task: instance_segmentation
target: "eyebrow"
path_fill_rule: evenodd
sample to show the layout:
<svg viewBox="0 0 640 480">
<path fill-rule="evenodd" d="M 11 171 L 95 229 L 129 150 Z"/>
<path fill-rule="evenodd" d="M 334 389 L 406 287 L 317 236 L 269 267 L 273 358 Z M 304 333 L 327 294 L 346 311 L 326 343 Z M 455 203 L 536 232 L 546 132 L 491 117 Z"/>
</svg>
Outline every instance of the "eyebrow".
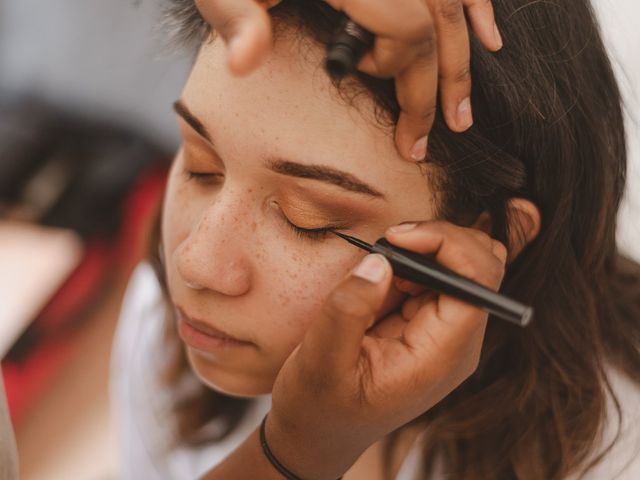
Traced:
<svg viewBox="0 0 640 480">
<path fill-rule="evenodd" d="M 211 136 L 206 128 L 202 122 L 193 114 L 191 112 L 181 100 L 178 100 L 173 103 L 173 108 L 176 114 L 178 115 L 188 124 L 200 135 L 213 144 Z"/>
<path fill-rule="evenodd" d="M 368 195 L 376 198 L 385 199 L 384 194 L 363 182 L 351 174 L 331 167 L 319 165 L 307 165 L 283 159 L 276 158 L 267 160 L 266 164 L 269 169 L 276 173 L 292 177 L 315 180 L 334 185 L 351 192 Z M 173 103 L 173 108 L 176 113 L 200 135 L 213 144 L 212 138 L 205 126 L 187 107 L 180 99 Z"/>
<path fill-rule="evenodd" d="M 330 167 L 318 165 L 307 165 L 280 159 L 270 159 L 267 163 L 268 168 L 277 173 L 293 177 L 316 180 L 335 185 L 349 191 L 368 195 L 374 197 L 384 199 L 385 197 L 382 193 L 348 173 Z"/>
</svg>

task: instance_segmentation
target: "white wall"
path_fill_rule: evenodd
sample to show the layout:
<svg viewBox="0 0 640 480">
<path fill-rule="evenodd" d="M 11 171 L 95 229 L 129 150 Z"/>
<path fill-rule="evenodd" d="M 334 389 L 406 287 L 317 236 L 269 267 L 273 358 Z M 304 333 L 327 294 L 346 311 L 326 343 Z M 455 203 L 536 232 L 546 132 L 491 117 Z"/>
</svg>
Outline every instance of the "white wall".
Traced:
<svg viewBox="0 0 640 480">
<path fill-rule="evenodd" d="M 620 223 L 618 233 L 619 244 L 622 250 L 640 262 L 640 29 L 637 22 L 640 17 L 640 2 L 636 0 L 592 0 L 600 16 L 604 34 L 626 102 L 628 144 L 629 148 L 629 178 L 625 202 L 620 213 Z"/>
<path fill-rule="evenodd" d="M 177 135 L 170 109 L 171 102 L 177 97 L 187 73 L 189 60 L 169 53 L 163 45 L 163 32 L 153 29 L 158 22 L 161 0 L 59 0 L 52 2 L 41 0 L 0 0 L 0 86 L 13 89 L 28 89 L 39 92 L 61 104 L 71 105 L 84 110 L 94 110 L 134 128 L 151 133 L 169 148 L 177 144 Z M 640 31 L 636 24 L 640 15 L 640 0 L 592 0 L 601 17 L 606 40 L 611 52 L 627 102 L 630 161 L 628 194 L 620 217 L 619 240 L 623 250 L 640 260 Z"/>
<path fill-rule="evenodd" d="M 90 112 L 150 135 L 172 150 L 177 144 L 178 138 L 170 105 L 177 98 L 188 71 L 189 60 L 182 56 L 171 54 L 166 47 L 164 32 L 158 28 L 161 0 L 0 0 L 0 86 L 13 90 L 26 90 L 39 93 L 58 104 Z"/>
</svg>

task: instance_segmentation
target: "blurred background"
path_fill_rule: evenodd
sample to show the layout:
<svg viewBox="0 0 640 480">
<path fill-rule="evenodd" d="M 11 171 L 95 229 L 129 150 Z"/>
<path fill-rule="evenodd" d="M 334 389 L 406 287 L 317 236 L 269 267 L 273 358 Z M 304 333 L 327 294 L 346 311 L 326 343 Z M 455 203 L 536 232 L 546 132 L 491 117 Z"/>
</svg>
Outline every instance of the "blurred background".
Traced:
<svg viewBox="0 0 640 480">
<path fill-rule="evenodd" d="M 171 47 L 161 27 L 162 0 L 76 1 L 0 0 L 0 354 L 12 420 L 16 431 L 22 479 L 117 479 L 117 462 L 108 403 L 108 366 L 111 340 L 128 275 L 144 254 L 150 223 L 158 207 L 169 160 L 179 141 L 170 105 L 178 96 L 190 66 L 191 53 Z M 622 251 L 640 261 L 640 31 L 635 23 L 640 16 L 640 3 L 635 0 L 593 0 L 602 22 L 605 37 L 626 101 L 630 154 L 629 187 L 620 218 L 619 241 Z"/>
</svg>

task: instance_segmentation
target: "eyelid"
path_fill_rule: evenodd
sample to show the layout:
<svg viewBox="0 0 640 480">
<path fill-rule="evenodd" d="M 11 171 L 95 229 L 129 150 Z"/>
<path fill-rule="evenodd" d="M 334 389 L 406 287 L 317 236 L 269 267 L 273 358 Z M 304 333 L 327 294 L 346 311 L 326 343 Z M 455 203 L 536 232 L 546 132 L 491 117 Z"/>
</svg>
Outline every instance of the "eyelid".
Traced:
<svg viewBox="0 0 640 480">
<path fill-rule="evenodd" d="M 346 227 L 342 225 L 328 224 L 324 226 L 319 227 L 309 228 L 302 227 L 292 222 L 290 219 L 283 215 L 283 217 L 288 224 L 293 227 L 301 231 L 305 232 L 309 232 L 309 233 L 335 229 L 338 230 L 345 229 Z"/>
<path fill-rule="evenodd" d="M 327 224 L 321 227 L 311 228 L 303 228 L 292 222 L 286 214 L 284 210 L 276 200 L 272 200 L 271 203 L 277 211 L 278 216 L 282 219 L 283 223 L 291 229 L 300 237 L 307 239 L 320 239 L 326 236 L 332 229 L 346 229 L 344 225 Z"/>
<path fill-rule="evenodd" d="M 317 228 L 309 229 L 302 228 L 294 224 L 287 218 L 284 215 L 283 218 L 288 225 L 298 236 L 307 239 L 317 240 L 321 240 L 325 238 L 333 230 L 339 228 L 330 225 L 326 227 L 321 227 Z"/>
<path fill-rule="evenodd" d="M 183 174 L 186 178 L 186 181 L 189 182 L 193 181 L 199 186 L 203 188 L 208 187 L 219 187 L 223 183 L 224 179 L 224 175 L 219 173 L 213 172 L 199 172 L 190 170 L 186 168 L 183 168 Z"/>
<path fill-rule="evenodd" d="M 207 174 L 223 177 L 225 176 L 225 166 L 216 153 L 210 146 L 202 145 L 201 142 L 191 142 L 184 140 L 181 145 L 178 153 L 182 167 L 185 172 L 194 172 L 193 177 L 199 176 L 202 177 Z"/>
</svg>

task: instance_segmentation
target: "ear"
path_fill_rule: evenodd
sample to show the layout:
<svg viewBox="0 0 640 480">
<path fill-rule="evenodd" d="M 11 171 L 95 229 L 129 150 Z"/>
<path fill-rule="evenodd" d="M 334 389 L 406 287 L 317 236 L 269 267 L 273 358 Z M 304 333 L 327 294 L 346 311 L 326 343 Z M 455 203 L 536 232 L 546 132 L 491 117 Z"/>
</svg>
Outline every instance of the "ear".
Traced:
<svg viewBox="0 0 640 480">
<path fill-rule="evenodd" d="M 512 198 L 507 203 L 507 219 L 509 226 L 508 262 L 513 261 L 522 251 L 526 246 L 536 238 L 539 233 L 541 224 L 541 217 L 540 212 L 536 205 L 530 201 L 523 198 Z M 491 218 L 488 212 L 482 212 L 475 221 L 472 227 L 483 231 L 490 234 L 492 225 Z"/>
<path fill-rule="evenodd" d="M 507 203 L 507 219 L 509 226 L 509 231 L 508 262 L 512 261 L 521 253 L 524 248 L 536 238 L 539 233 L 541 224 L 541 215 L 537 206 L 530 201 L 523 198 L 512 198 Z"/>
</svg>

